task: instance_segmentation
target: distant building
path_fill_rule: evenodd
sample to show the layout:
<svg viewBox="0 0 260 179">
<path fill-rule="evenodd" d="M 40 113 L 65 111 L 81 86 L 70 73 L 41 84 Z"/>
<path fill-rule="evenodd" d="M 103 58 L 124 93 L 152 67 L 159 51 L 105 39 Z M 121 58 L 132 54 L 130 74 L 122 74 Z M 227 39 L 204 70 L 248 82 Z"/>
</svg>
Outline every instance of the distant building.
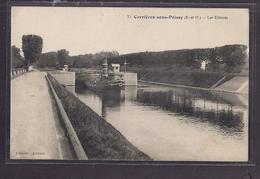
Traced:
<svg viewBox="0 0 260 179">
<path fill-rule="evenodd" d="M 30 65 L 28 69 L 28 71 L 33 71 L 33 69 L 34 69 L 32 65 Z"/>
<path fill-rule="evenodd" d="M 68 65 L 64 65 L 64 69 L 63 67 L 62 71 L 70 71 L 68 69 Z"/>
<path fill-rule="evenodd" d="M 202 70 L 206 70 L 208 62 L 209 61 L 203 60 L 201 63 L 200 69 L 201 68 Z"/>
<path fill-rule="evenodd" d="M 126 71 L 126 66 L 128 63 L 127 64 L 125 60 L 124 66 L 125 68 L 124 72 L 120 72 L 120 64 L 111 64 L 111 65 L 113 72 L 114 77 L 116 80 L 120 80 L 123 79 L 125 83 L 126 86 L 136 86 L 137 84 L 137 73 L 127 72 Z"/>
<path fill-rule="evenodd" d="M 111 64 L 112 68 L 113 68 L 113 72 L 120 72 L 120 64 Z"/>
</svg>

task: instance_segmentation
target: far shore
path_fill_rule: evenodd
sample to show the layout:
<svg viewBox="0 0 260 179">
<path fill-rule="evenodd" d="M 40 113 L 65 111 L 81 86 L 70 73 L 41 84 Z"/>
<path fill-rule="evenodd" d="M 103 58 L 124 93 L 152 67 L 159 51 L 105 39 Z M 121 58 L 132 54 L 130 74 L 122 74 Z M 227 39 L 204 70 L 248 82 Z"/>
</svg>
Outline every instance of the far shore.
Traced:
<svg viewBox="0 0 260 179">
<path fill-rule="evenodd" d="M 234 91 L 223 90 L 219 90 L 208 88 L 197 87 L 191 86 L 182 85 L 176 84 L 164 83 L 158 82 L 148 81 L 142 80 L 138 80 L 138 82 L 146 83 L 151 84 L 159 85 L 168 86 L 181 88 L 192 89 L 196 90 L 211 91 L 225 93 L 230 93 L 240 95 L 247 95 L 247 94 Z"/>
</svg>

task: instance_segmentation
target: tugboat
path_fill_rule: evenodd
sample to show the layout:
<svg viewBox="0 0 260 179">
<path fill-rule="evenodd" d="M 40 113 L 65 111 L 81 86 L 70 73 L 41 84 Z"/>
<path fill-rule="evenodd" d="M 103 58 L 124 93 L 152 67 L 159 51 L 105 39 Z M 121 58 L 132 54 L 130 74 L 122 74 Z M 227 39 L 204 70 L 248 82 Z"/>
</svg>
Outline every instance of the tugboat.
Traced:
<svg viewBox="0 0 260 179">
<path fill-rule="evenodd" d="M 94 91 L 100 92 L 110 90 L 120 90 L 124 88 L 125 84 L 124 80 L 122 79 L 116 79 L 113 73 L 108 74 L 108 66 L 107 59 L 105 59 L 105 60 L 102 66 L 103 66 L 102 69 L 101 74 L 97 74 L 95 75 L 99 77 L 89 78 L 89 79 L 85 81 L 86 86 L 90 89 Z"/>
</svg>

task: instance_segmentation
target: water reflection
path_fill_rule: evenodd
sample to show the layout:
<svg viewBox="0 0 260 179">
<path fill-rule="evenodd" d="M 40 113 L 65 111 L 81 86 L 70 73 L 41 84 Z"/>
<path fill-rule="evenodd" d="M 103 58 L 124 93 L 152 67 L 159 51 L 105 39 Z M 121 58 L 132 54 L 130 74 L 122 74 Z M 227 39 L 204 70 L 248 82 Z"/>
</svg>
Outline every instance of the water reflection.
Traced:
<svg viewBox="0 0 260 179">
<path fill-rule="evenodd" d="M 153 85 L 139 84 L 139 86 L 127 87 L 119 93 L 112 91 L 108 91 L 104 93 L 96 93 L 88 90 L 84 90 L 76 88 L 76 93 L 81 100 L 95 111 L 102 116 L 118 130 L 131 142 L 141 150 L 157 160 L 196 160 L 203 161 L 207 160 L 214 161 L 236 161 L 247 160 L 248 142 L 247 133 L 248 109 L 247 96 L 242 96 L 230 94 L 212 93 L 204 91 L 193 90 L 189 90 L 181 88 L 172 88 Z"/>
<path fill-rule="evenodd" d="M 101 103 L 102 117 L 106 118 L 107 111 L 107 107 L 111 107 L 115 110 L 113 111 L 120 111 L 120 104 L 124 102 L 125 99 L 123 91 L 118 92 L 118 91 L 109 90 L 102 93 L 98 93 L 101 99 Z"/>
<path fill-rule="evenodd" d="M 233 110 L 233 104 L 224 103 L 217 98 L 213 101 L 207 100 L 204 98 L 199 98 L 196 94 L 196 97 L 188 93 L 184 89 L 182 92 L 178 91 L 158 91 L 139 89 L 137 95 L 137 101 L 146 104 L 151 105 L 155 105 L 159 106 L 164 109 L 178 114 L 183 116 L 187 116 L 186 120 L 189 120 L 193 122 L 205 122 L 210 123 L 218 127 L 225 132 L 231 135 L 235 135 L 236 132 L 242 132 L 244 126 L 243 122 L 244 112 L 242 111 Z"/>
<path fill-rule="evenodd" d="M 83 101 L 84 102 L 88 101 L 87 104 L 94 108 L 95 111 L 103 117 L 106 118 L 107 114 L 107 108 L 113 108 L 113 111 L 120 111 L 120 106 L 124 103 L 125 99 L 125 95 L 124 91 L 118 91 L 108 90 L 101 93 L 102 92 L 94 92 L 90 90 L 86 90 L 81 88 L 76 88 L 76 93 Z"/>
</svg>

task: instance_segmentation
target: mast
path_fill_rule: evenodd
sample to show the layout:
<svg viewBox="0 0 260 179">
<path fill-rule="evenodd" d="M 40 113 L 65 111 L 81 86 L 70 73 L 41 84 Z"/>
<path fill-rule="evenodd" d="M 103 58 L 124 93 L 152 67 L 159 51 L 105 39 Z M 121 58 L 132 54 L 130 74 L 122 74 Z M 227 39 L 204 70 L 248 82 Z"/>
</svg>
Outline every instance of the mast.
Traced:
<svg viewBox="0 0 260 179">
<path fill-rule="evenodd" d="M 103 69 L 102 68 L 103 72 L 102 76 L 104 77 L 108 77 L 108 67 L 107 58 L 105 58 L 103 65 L 102 63 Z"/>
<path fill-rule="evenodd" d="M 126 63 L 126 60 L 124 60 L 124 61 L 124 71 L 126 74 L 126 65 L 130 63 Z"/>
</svg>

